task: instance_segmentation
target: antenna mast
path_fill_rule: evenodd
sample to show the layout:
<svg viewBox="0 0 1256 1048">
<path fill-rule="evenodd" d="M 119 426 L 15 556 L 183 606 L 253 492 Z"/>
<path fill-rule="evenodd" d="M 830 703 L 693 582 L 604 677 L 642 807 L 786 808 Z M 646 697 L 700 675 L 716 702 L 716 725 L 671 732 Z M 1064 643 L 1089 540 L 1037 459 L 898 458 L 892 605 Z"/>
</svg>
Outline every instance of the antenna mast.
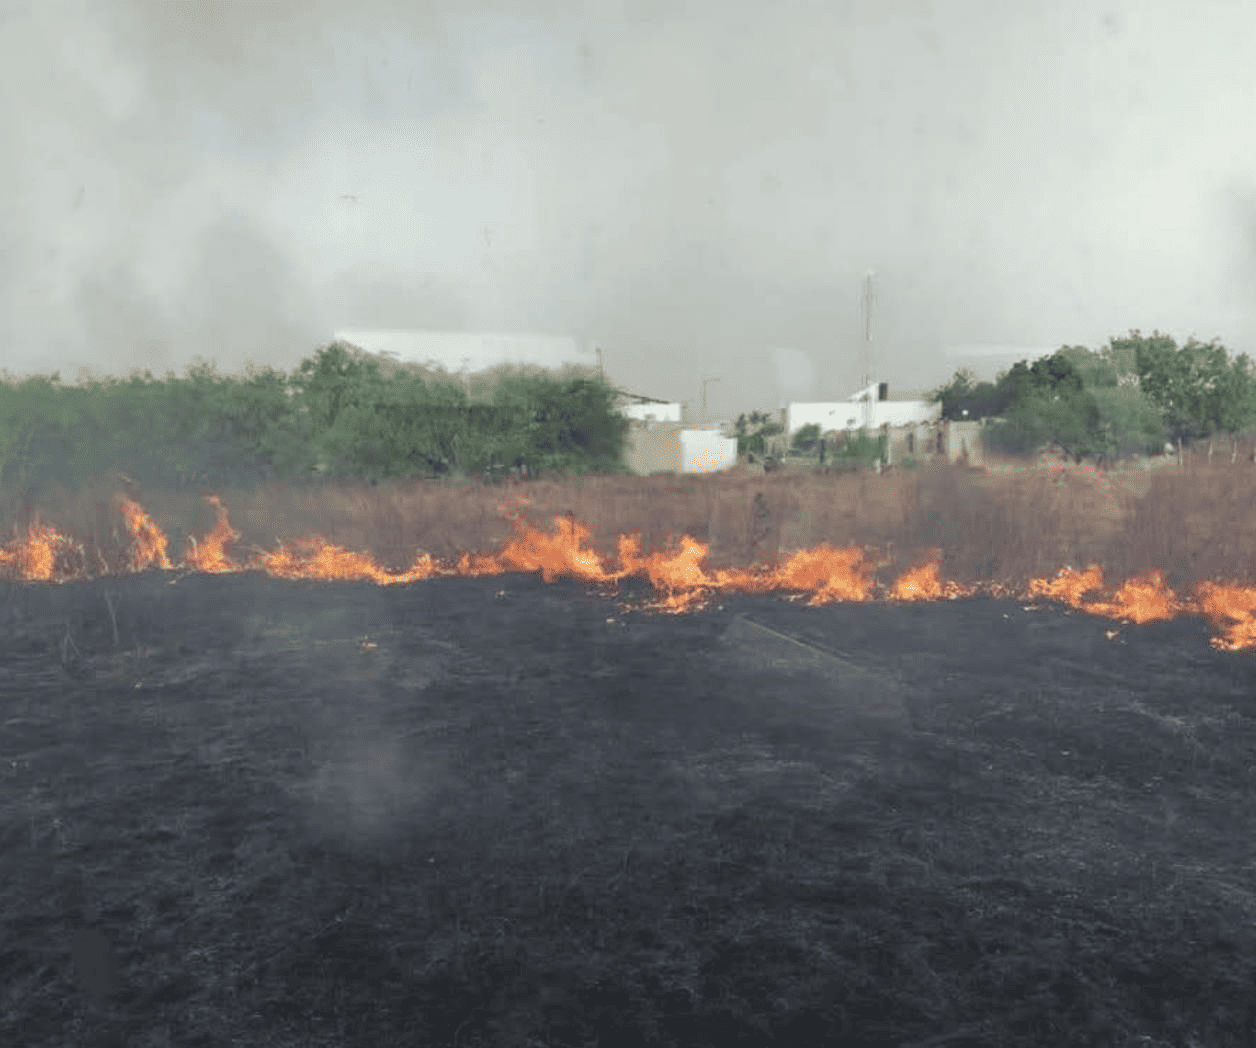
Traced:
<svg viewBox="0 0 1256 1048">
<path fill-rule="evenodd" d="M 865 272 L 862 302 L 862 309 L 864 341 L 862 388 L 865 392 L 872 382 L 873 355 L 871 333 L 872 307 L 876 300 L 873 284 L 874 270 L 870 269 Z M 870 426 L 875 409 L 870 396 L 865 395 L 865 423 Z"/>
</svg>

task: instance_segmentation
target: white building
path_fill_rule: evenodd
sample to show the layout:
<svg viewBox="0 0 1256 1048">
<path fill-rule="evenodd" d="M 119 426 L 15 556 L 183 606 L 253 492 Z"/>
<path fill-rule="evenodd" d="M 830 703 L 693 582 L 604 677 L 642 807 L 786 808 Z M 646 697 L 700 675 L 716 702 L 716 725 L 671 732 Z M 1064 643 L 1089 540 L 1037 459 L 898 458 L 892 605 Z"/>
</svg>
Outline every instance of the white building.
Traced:
<svg viewBox="0 0 1256 1048">
<path fill-rule="evenodd" d="M 718 428 L 687 428 L 680 431 L 682 473 L 697 473 L 714 472 L 734 467 L 737 463 L 737 439 L 726 438 Z"/>
<path fill-rule="evenodd" d="M 941 404 L 920 400 L 894 401 L 888 400 L 888 383 L 873 383 L 842 401 L 831 402 L 789 403 L 787 410 L 786 429 L 790 437 L 806 425 L 818 424 L 822 432 L 865 429 L 878 429 L 886 425 L 893 428 L 913 426 L 938 420 L 941 416 Z"/>
<path fill-rule="evenodd" d="M 523 364 L 558 370 L 567 364 L 577 364 L 597 368 L 598 362 L 593 347 L 579 347 L 575 339 L 568 336 L 405 330 L 357 329 L 336 332 L 333 338 L 373 354 L 391 356 L 401 363 L 410 363 L 441 368 L 451 374 L 476 374 L 503 364 Z"/>
</svg>

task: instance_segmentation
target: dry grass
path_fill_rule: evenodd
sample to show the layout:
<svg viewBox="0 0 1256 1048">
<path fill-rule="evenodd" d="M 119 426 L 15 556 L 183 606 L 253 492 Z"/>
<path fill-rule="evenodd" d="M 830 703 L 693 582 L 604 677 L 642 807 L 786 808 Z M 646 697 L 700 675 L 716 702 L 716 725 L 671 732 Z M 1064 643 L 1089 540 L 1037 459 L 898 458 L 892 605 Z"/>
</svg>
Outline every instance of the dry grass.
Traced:
<svg viewBox="0 0 1256 1048">
<path fill-rule="evenodd" d="M 825 474 L 795 471 L 759 475 L 742 468 L 719 474 L 664 477 L 594 477 L 569 481 L 540 480 L 494 487 L 463 483 L 410 481 L 394 485 L 286 486 L 219 492 L 240 539 L 227 552 L 246 561 L 249 549 L 273 549 L 279 541 L 314 534 L 345 548 L 367 552 L 388 569 L 400 571 L 424 551 L 440 558 L 498 549 L 514 535 L 511 513 L 548 532 L 555 517 L 571 513 L 591 530 L 590 546 L 609 563 L 615 562 L 619 535 L 637 534 L 645 551 L 673 549 L 684 534 L 709 545 L 708 567 L 771 565 L 796 550 L 821 544 L 868 546 L 887 562 L 878 574 L 885 582 L 940 551 L 942 576 L 967 584 L 995 581 L 1016 585 L 1070 567 L 1099 563 L 1112 582 L 1155 568 L 1164 571 L 1171 585 L 1188 588 L 1206 577 L 1249 581 L 1256 576 L 1256 535 L 1242 525 L 1256 511 L 1256 466 L 1199 454 L 1183 468 L 1102 472 L 1090 467 L 1015 468 L 1002 462 L 980 471 L 938 462 L 914 470 Z M 143 491 L 106 480 L 75 495 L 56 489 L 30 507 L 0 496 L 0 517 L 16 535 L 32 514 L 81 540 L 94 564 L 123 565 L 129 540 L 110 498 L 116 491 L 129 489 L 169 538 L 171 559 L 181 557 L 188 535 L 203 535 L 215 526 L 214 510 L 198 492 Z"/>
</svg>

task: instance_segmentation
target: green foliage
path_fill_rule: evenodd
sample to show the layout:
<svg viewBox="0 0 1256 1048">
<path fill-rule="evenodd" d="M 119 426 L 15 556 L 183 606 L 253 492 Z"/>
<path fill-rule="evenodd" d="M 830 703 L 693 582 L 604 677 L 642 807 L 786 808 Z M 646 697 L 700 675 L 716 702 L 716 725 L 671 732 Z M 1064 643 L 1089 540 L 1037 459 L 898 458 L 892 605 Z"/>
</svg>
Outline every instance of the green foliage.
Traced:
<svg viewBox="0 0 1256 1048">
<path fill-rule="evenodd" d="M 318 444 L 326 462 L 325 475 L 335 480 L 391 480 L 413 475 L 442 476 L 458 472 L 468 444 L 468 407 L 464 391 L 453 384 L 429 387 L 418 377 L 398 377 L 386 384 L 377 384 L 372 380 L 342 399 L 333 424 L 323 432 Z"/>
<path fill-rule="evenodd" d="M 59 375 L 0 382 L 0 487 L 30 491 L 58 482 L 71 491 L 115 468 L 154 488 L 249 486 L 265 481 L 301 481 L 315 476 L 376 482 L 413 476 L 500 477 L 505 471 L 562 476 L 629 472 L 622 459 L 630 423 L 614 409 L 615 389 L 582 371 L 505 368 L 476 378 L 476 397 L 468 396 L 469 383 L 444 373 L 391 366 L 385 375 L 379 362 L 344 344 L 321 347 L 290 376 L 272 369 L 248 369 L 244 378 L 219 376 L 213 366 L 198 360 L 183 378 L 154 379 L 150 372 L 62 387 Z M 1147 339 L 1134 332 L 1097 353 L 1076 345 L 1016 366 L 992 383 L 978 383 L 964 370 L 932 395 L 949 419 L 985 420 L 991 445 L 1022 454 L 1052 443 L 1077 456 L 1122 455 L 1159 446 L 1166 433 L 1188 439 L 1221 430 L 1234 433 L 1256 420 L 1256 379 L 1245 354 L 1230 362 L 1223 346 L 1192 341 L 1182 348 L 1161 334 Z M 783 428 L 770 412 L 752 412 L 737 419 L 738 453 L 763 453 Z M 884 437 L 851 433 L 835 454 L 845 462 L 871 461 L 886 454 Z M 821 428 L 811 424 L 792 437 L 794 449 L 812 450 Z"/>
<path fill-rule="evenodd" d="M 1235 434 L 1256 420 L 1256 389 L 1250 369 L 1251 361 L 1245 353 L 1230 362 L 1226 349 L 1218 342 L 1201 343 L 1192 338 L 1180 349 L 1171 337 L 1156 332 L 1148 338 L 1134 330 L 1126 339 L 1113 340 L 1113 348 L 1133 357 L 1140 387 L 1160 410 L 1165 428 L 1173 439 L 1190 440 L 1205 437 L 1219 431 Z"/>
<path fill-rule="evenodd" d="M 493 452 L 504 465 L 567 475 L 598 471 L 619 471 L 630 423 L 614 409 L 615 390 L 599 379 L 576 378 L 558 382 L 543 377 L 523 376 L 502 379 L 492 399 L 496 414 L 491 427 Z M 476 462 L 476 469 L 483 469 L 487 462 Z"/>
<path fill-rule="evenodd" d="M 822 428 L 817 424 L 808 424 L 796 431 L 790 444 L 797 451 L 810 451 L 818 446 Z"/>
<path fill-rule="evenodd" d="M 621 459 L 630 423 L 613 409 L 614 389 L 568 369 L 560 379 L 539 369 L 508 369 L 491 377 L 492 403 L 470 402 L 462 383 L 443 375 L 426 382 L 419 371 L 393 368 L 385 379 L 378 363 L 347 346 L 335 344 L 320 349 L 289 377 L 270 369 L 248 369 L 244 378 L 223 377 L 201 360 L 188 369 L 187 377 L 156 380 L 147 372 L 124 381 L 110 378 L 64 389 L 57 375 L 0 383 L 0 486 L 38 488 L 57 480 L 71 490 L 116 468 L 153 488 L 252 486 L 264 480 L 302 481 L 320 474 L 334 479 L 380 481 L 417 475 L 475 477 L 506 469 L 574 476 L 589 472 L 628 472 Z"/>
<path fill-rule="evenodd" d="M 293 377 L 294 386 L 301 394 L 316 431 L 326 432 L 332 429 L 343 411 L 375 402 L 384 384 L 375 361 L 361 359 L 342 343 L 334 343 L 317 351 L 315 358 L 302 361 Z"/>
<path fill-rule="evenodd" d="M 6 381 L 0 389 L 0 483 L 6 487 L 27 490 L 51 479 L 46 465 L 41 461 L 45 456 L 45 444 L 60 441 L 67 424 L 73 422 L 73 408 L 61 394 L 59 372 L 50 377 L 32 377 L 17 385 L 10 385 L 6 374 Z"/>
<path fill-rule="evenodd" d="M 291 479 L 312 474 L 318 456 L 313 420 L 300 410 L 287 377 L 271 369 L 249 369 L 244 380 L 218 376 L 212 367 L 201 362 L 192 366 L 186 379 L 169 378 L 164 384 L 154 384 L 147 392 L 150 418 L 164 421 L 165 442 L 154 446 L 159 460 L 134 468 L 152 482 L 177 486 L 232 486 L 251 487 L 261 480 Z"/>
<path fill-rule="evenodd" d="M 1027 454 L 1045 445 L 1054 444 L 1077 459 L 1102 452 L 1102 439 L 1098 429 L 1097 407 L 1091 398 L 1083 396 L 1054 395 L 1032 388 L 1021 395 L 1006 412 L 1004 418 L 987 426 L 987 440 L 992 448 L 1014 454 Z"/>
<path fill-rule="evenodd" d="M 1135 454 L 1154 454 L 1162 447 L 1165 437 L 1161 416 L 1149 398 L 1136 387 L 1129 385 L 1098 386 L 1089 392 L 1097 411 L 1097 430 L 1101 437 L 1099 453 L 1111 458 L 1120 458 Z"/>
<path fill-rule="evenodd" d="M 773 420 L 773 416 L 769 412 L 753 411 L 748 414 L 744 413 L 739 416 L 734 427 L 738 446 L 737 450 L 739 455 L 748 453 L 763 454 L 766 448 L 766 438 L 784 433 L 784 428 L 780 423 Z"/>
<path fill-rule="evenodd" d="M 1179 351 L 1171 339 L 1158 335 L 1145 340 L 1135 332 L 1128 339 L 1114 339 L 1099 353 L 1080 346 L 1066 346 L 1033 362 L 1021 361 L 991 383 L 974 384 L 972 372 L 958 371 L 951 382 L 930 394 L 932 401 L 941 402 L 943 418 L 985 420 L 987 441 L 992 449 L 1014 454 L 1029 454 L 1051 444 L 1080 460 L 1085 457 L 1115 457 L 1158 450 L 1166 433 L 1189 438 L 1229 426 L 1234 433 L 1256 416 L 1256 397 L 1246 355 L 1228 365 L 1223 347 L 1193 343 Z"/>
<path fill-rule="evenodd" d="M 978 420 L 999 415 L 1006 406 L 1006 394 L 993 384 L 986 382 L 977 383 L 973 372 L 968 369 L 960 369 L 949 383 L 932 391 L 927 398 L 932 402 L 941 402 L 943 420 Z"/>
</svg>

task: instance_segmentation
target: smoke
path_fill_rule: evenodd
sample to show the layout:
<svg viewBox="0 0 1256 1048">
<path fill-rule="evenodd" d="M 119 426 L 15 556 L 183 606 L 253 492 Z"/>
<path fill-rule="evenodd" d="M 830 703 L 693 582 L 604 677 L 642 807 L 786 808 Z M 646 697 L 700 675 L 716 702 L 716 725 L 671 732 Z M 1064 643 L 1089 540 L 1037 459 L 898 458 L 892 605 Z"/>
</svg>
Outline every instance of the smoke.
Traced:
<svg viewBox="0 0 1256 1048">
<path fill-rule="evenodd" d="M 806 402 L 815 400 L 816 386 L 815 367 L 809 354 L 795 349 L 785 348 L 774 348 L 772 353 L 776 374 L 776 384 L 778 396 L 778 408 L 785 408 L 789 402 Z"/>
<path fill-rule="evenodd" d="M 1186 3 L 1104 14 L 1081 2 L 1009 6 L 996 17 L 936 13 L 928 2 L 736 5 L 365 0 L 359 3 L 117 0 L 92 4 L 10 4 L 0 12 L 0 67 L 6 90 L 0 135 L 10 190 L 0 207 L 0 335 L 10 371 L 126 373 L 133 368 L 180 369 L 198 355 L 234 373 L 249 359 L 289 370 L 341 327 L 459 328 L 564 334 L 603 346 L 611 379 L 665 398 L 695 399 L 701 375 L 720 374 L 719 402 L 753 410 L 777 367 L 766 347 L 791 344 L 825 362 L 822 386 L 843 397 L 856 386 L 864 347 L 857 289 L 869 259 L 876 259 L 880 298 L 874 323 L 879 368 L 896 389 L 924 388 L 948 377 L 942 345 L 1097 345 L 1131 327 L 1229 339 L 1252 332 L 1250 282 L 1235 252 L 1240 229 L 1226 193 L 1249 150 L 1250 17 L 1236 4 L 1201 21 Z"/>
</svg>

